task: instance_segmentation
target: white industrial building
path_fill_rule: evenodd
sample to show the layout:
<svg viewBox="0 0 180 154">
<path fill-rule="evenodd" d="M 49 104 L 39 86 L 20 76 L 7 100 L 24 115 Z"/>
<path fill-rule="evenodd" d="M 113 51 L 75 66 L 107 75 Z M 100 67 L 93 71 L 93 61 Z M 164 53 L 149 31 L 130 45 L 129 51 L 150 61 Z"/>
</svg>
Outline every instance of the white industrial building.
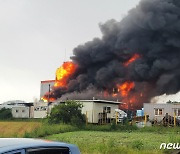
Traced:
<svg viewBox="0 0 180 154">
<path fill-rule="evenodd" d="M 34 111 L 32 110 L 34 110 L 33 103 L 28 103 L 24 101 L 20 100 L 13 100 L 5 102 L 2 104 L 0 104 L 0 109 L 4 108 L 9 109 L 11 109 L 12 115 L 15 118 L 31 118 L 35 117 L 33 115 Z"/>
<path fill-rule="evenodd" d="M 33 112 L 34 118 L 46 118 L 48 114 L 49 116 L 50 113 L 52 108 L 56 105 L 58 104 L 56 102 L 52 103 L 42 102 L 36 102 L 38 103 L 34 103 L 34 108 Z"/>
<path fill-rule="evenodd" d="M 15 118 L 33 118 L 33 108 L 31 105 L 30 107 L 26 106 L 15 106 L 13 107 L 12 108 L 12 116 Z"/>
<path fill-rule="evenodd" d="M 47 117 L 48 111 L 48 103 L 42 102 L 37 102 L 39 103 L 34 103 L 34 118 L 43 118 Z"/>
<path fill-rule="evenodd" d="M 144 104 L 144 114 L 145 114 L 149 116 L 149 120 L 154 121 L 152 120 L 160 121 L 164 118 L 166 114 L 167 114 L 173 117 L 174 116 L 176 116 L 179 120 L 180 116 L 180 104 L 175 104 L 171 103 L 161 104 L 145 103 Z"/>
<path fill-rule="evenodd" d="M 121 102 L 105 100 L 100 100 L 94 99 L 92 100 L 75 100 L 78 102 L 82 104 L 83 105 L 82 109 L 82 113 L 86 115 L 87 117 L 88 123 L 110 123 L 113 118 L 115 118 L 115 110 L 118 109 L 119 105 Z M 52 104 L 46 102 L 40 101 L 41 102 L 31 103 L 27 103 L 21 102 L 21 103 L 17 105 L 16 103 L 9 103 L 10 105 L 5 104 L 9 107 L 8 108 L 12 108 L 12 114 L 14 118 L 46 118 L 49 113 L 50 115 L 51 110 L 54 106 L 65 102 L 63 101 L 58 101 L 51 103 Z"/>
<path fill-rule="evenodd" d="M 20 100 L 12 100 L 10 101 L 5 102 L 1 104 L 0 105 L 0 109 L 4 108 L 8 108 L 11 109 L 12 107 L 19 106 L 25 106 L 23 105 L 28 103 L 27 102 Z"/>
<path fill-rule="evenodd" d="M 104 100 L 97 100 L 93 99 L 95 100 L 75 100 L 78 102 L 82 104 L 83 105 L 82 109 L 82 113 L 86 115 L 88 120 L 88 123 L 109 123 L 114 117 L 115 119 L 115 109 L 118 109 L 119 105 L 122 102 Z M 64 101 L 56 101 L 58 102 L 54 102 L 48 105 L 48 103 L 44 102 L 42 102 L 34 103 L 34 111 L 33 116 L 34 114 L 34 118 L 46 118 L 49 113 L 50 113 L 52 108 L 56 105 L 61 104 L 59 103 L 64 103 Z"/>
<path fill-rule="evenodd" d="M 78 102 L 82 104 L 83 105 L 82 109 L 82 113 L 86 115 L 88 120 L 88 123 L 110 123 L 113 118 L 115 118 L 115 109 L 118 109 L 119 105 L 122 102 L 104 100 L 97 100 L 93 99 L 95 100 L 76 100 L 76 102 Z M 49 105 L 47 104 L 49 103 L 42 102 L 34 103 L 34 114 L 33 112 L 34 118 L 46 118 L 49 113 L 50 113 L 52 108 L 57 105 L 61 103 L 64 103 L 64 101 L 56 101 L 58 102 L 54 102 Z"/>
<path fill-rule="evenodd" d="M 102 100 L 97 100 L 93 99 L 95 100 L 78 100 L 77 102 L 81 103 L 83 105 L 82 109 L 82 113 L 86 115 L 89 124 L 90 123 L 110 123 L 113 118 L 115 118 L 115 109 L 118 109 L 119 105 L 121 102 L 114 101 Z"/>
<path fill-rule="evenodd" d="M 44 80 L 46 81 L 41 81 L 40 92 L 40 98 L 42 98 L 49 90 L 49 85 L 51 90 L 54 85 L 55 81 L 56 80 Z"/>
</svg>

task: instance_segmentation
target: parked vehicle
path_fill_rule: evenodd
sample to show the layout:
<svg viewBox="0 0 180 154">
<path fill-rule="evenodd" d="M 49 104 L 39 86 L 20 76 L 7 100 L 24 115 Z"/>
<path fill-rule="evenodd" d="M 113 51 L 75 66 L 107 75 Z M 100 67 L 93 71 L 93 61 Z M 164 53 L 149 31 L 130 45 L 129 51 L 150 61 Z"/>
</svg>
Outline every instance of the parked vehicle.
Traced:
<svg viewBox="0 0 180 154">
<path fill-rule="evenodd" d="M 80 154 L 78 147 L 72 144 L 62 143 L 64 142 L 58 142 L 46 140 L 35 139 L 19 138 L 0 138 L 0 153 L 3 154 Z"/>
<path fill-rule="evenodd" d="M 115 114 L 117 113 L 118 122 L 123 122 L 123 119 L 126 118 L 127 118 L 127 113 L 122 110 L 118 109 L 115 109 Z M 117 115 L 115 115 L 115 116 L 116 116 Z"/>
</svg>

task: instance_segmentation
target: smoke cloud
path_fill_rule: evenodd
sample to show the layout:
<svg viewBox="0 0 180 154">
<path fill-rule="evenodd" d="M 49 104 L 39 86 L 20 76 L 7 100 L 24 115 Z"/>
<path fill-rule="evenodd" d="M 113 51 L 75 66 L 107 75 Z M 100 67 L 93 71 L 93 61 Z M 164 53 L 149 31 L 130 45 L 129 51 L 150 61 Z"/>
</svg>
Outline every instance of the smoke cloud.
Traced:
<svg viewBox="0 0 180 154">
<path fill-rule="evenodd" d="M 177 93 L 180 89 L 180 0 L 142 0 L 135 8 L 131 9 L 126 17 L 119 22 L 113 19 L 99 25 L 101 31 L 103 35 L 102 38 L 95 38 L 91 41 L 85 43 L 76 47 L 73 51 L 72 61 L 78 65 L 78 68 L 74 76 L 69 79 L 68 84 L 68 88 L 64 90 L 60 88 L 55 89 L 54 93 L 57 98 L 59 98 L 66 93 L 65 97 L 79 94 L 84 91 L 82 95 L 88 91 L 87 87 L 92 86 L 96 94 L 104 90 L 107 91 L 112 91 L 117 84 L 127 81 L 134 81 L 136 85 L 135 88 L 134 93 L 140 93 L 145 90 L 146 96 L 143 97 L 143 101 L 148 102 L 151 97 L 160 95 L 165 93 L 170 94 Z M 136 53 L 140 55 L 138 59 L 126 67 L 123 64 L 130 59 Z"/>
</svg>

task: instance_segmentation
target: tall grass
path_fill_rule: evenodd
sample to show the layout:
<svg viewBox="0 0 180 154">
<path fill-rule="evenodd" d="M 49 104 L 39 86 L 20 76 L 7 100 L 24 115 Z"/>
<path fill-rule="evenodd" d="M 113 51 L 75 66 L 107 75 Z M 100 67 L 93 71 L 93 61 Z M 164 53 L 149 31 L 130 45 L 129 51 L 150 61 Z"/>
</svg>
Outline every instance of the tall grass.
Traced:
<svg viewBox="0 0 180 154">
<path fill-rule="evenodd" d="M 78 131 L 83 131 L 81 130 L 90 131 L 103 131 L 107 132 L 118 131 L 131 131 L 139 129 L 135 126 L 127 125 L 115 125 L 111 124 L 105 125 L 94 125 L 92 124 L 84 125 L 80 127 L 64 124 L 50 124 L 46 121 L 44 121 L 43 123 L 42 121 L 42 126 L 30 132 L 25 132 L 24 136 L 23 137 L 27 138 L 31 138 L 44 137 L 50 135 L 61 133 L 67 132 Z"/>
<path fill-rule="evenodd" d="M 1 120 L 0 125 L 0 137 L 21 137 L 23 136 L 25 132 L 32 132 L 36 129 L 40 128 L 42 124 L 41 122 L 24 122 L 20 121 L 22 122 L 8 121 L 4 121 L 2 122 Z"/>
<path fill-rule="evenodd" d="M 31 132 L 25 132 L 24 136 L 22 137 L 27 138 L 33 138 L 44 137 L 50 135 L 61 133 L 74 131 L 78 131 L 78 128 L 74 126 L 70 125 L 61 124 L 57 124 L 49 125 L 45 123 L 46 124 L 44 124 L 40 127 Z"/>
<path fill-rule="evenodd" d="M 112 132 L 92 131 L 81 131 L 77 132 L 73 132 L 58 134 L 50 136 L 44 137 L 47 139 L 70 143 L 75 144 L 77 145 L 82 153 L 92 153 L 90 154 L 97 153 L 109 154 L 114 153 L 112 154 L 121 153 L 138 154 L 144 153 L 151 154 L 156 153 L 160 153 L 162 152 L 158 149 L 160 141 L 154 145 L 154 141 L 157 142 L 157 141 L 161 135 L 158 135 L 158 138 L 155 138 L 156 134 L 146 133 L 134 132 L 128 133 L 130 132 Z M 159 139 L 163 140 L 167 137 L 163 137 Z M 151 139 L 151 134 L 153 137 L 152 141 Z"/>
<path fill-rule="evenodd" d="M 94 131 L 113 132 L 153 132 L 161 134 L 166 133 L 180 133 L 180 128 L 176 127 L 177 128 L 167 128 L 160 126 L 146 127 L 142 128 L 138 128 L 134 125 L 127 125 L 129 124 L 124 125 L 120 124 L 116 125 L 112 124 L 104 125 L 95 125 L 91 124 L 85 125 L 81 127 L 74 126 L 65 124 L 51 124 L 51 125 L 46 122 L 43 122 L 41 127 L 37 128 L 34 130 L 30 132 L 25 132 L 24 137 L 35 137 L 33 138 L 40 137 L 44 137 L 50 135 L 67 132 L 80 131 Z"/>
<path fill-rule="evenodd" d="M 42 122 L 46 121 L 46 119 L 42 119 L 41 117 L 41 119 L 29 118 L 13 118 L 9 119 L 5 119 L 7 120 L 0 119 L 0 122 Z"/>
<path fill-rule="evenodd" d="M 122 125 L 120 124 L 116 125 L 112 124 L 104 125 L 96 125 L 90 124 L 82 128 L 82 130 L 95 131 L 133 131 L 139 129 L 134 125 Z"/>
<path fill-rule="evenodd" d="M 180 134 L 180 127 L 169 127 L 157 126 L 153 126 L 151 127 L 147 127 L 139 128 L 138 131 L 143 132 L 154 132 L 162 134 L 167 133 L 175 133 Z"/>
</svg>

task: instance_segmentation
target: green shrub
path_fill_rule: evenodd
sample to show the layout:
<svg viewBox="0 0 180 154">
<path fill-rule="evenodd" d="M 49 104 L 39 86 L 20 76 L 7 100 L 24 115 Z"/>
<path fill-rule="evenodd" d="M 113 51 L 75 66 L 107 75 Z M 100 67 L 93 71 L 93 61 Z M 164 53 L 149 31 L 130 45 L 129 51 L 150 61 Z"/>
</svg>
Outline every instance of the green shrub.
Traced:
<svg viewBox="0 0 180 154">
<path fill-rule="evenodd" d="M 99 131 L 111 131 L 111 125 L 110 124 L 108 125 L 99 125 L 89 124 L 87 125 L 82 129 L 86 130 Z"/>
<path fill-rule="evenodd" d="M 0 120 L 12 119 L 12 116 L 11 109 L 2 108 L 0 111 Z"/>
<path fill-rule="evenodd" d="M 74 126 L 76 126 L 80 128 L 82 128 L 84 126 L 85 122 L 85 116 L 84 115 L 80 118 L 76 116 L 72 116 L 71 120 L 71 124 Z"/>
<path fill-rule="evenodd" d="M 127 125 L 117 124 L 117 125 L 114 123 L 110 124 L 102 125 L 97 125 L 89 124 L 84 127 L 83 126 L 83 130 L 87 130 L 98 131 L 129 131 L 127 132 L 137 130 L 139 129 L 134 125 Z"/>
<path fill-rule="evenodd" d="M 82 105 L 79 103 L 75 101 L 66 101 L 65 104 L 61 104 L 54 107 L 52 110 L 48 119 L 48 121 L 50 124 L 54 124 L 63 123 L 77 125 L 82 125 L 84 123 L 85 125 L 85 114 L 84 116 L 81 112 Z"/>
<path fill-rule="evenodd" d="M 112 130 L 116 130 L 117 128 L 117 126 L 115 120 L 113 120 L 113 123 L 112 121 L 110 129 Z"/>
</svg>

